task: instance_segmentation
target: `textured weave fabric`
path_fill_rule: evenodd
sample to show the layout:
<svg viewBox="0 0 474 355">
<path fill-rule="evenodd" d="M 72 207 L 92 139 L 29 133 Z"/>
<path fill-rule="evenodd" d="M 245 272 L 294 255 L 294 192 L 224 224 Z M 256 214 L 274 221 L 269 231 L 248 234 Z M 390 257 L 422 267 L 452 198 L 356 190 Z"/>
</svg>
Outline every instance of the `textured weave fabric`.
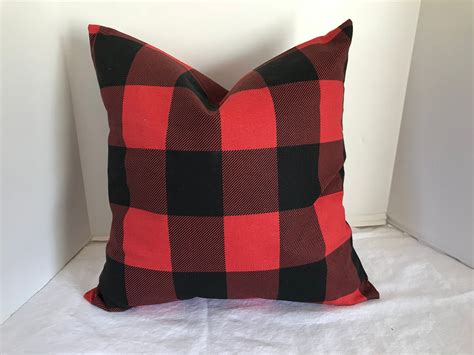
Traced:
<svg viewBox="0 0 474 355">
<path fill-rule="evenodd" d="M 353 24 L 348 20 L 333 31 L 290 49 L 249 72 L 228 91 L 203 74 L 154 47 L 110 28 L 89 25 L 91 49 L 103 101 L 107 110 L 110 128 L 108 162 L 109 198 L 113 217 L 105 264 L 97 287 L 84 295 L 91 303 L 107 310 L 123 310 L 134 306 L 200 297 L 213 298 L 262 298 L 344 305 L 357 303 L 379 296 L 370 283 L 352 245 L 351 230 L 346 221 L 342 203 L 345 154 L 342 131 L 344 81 Z"/>
</svg>

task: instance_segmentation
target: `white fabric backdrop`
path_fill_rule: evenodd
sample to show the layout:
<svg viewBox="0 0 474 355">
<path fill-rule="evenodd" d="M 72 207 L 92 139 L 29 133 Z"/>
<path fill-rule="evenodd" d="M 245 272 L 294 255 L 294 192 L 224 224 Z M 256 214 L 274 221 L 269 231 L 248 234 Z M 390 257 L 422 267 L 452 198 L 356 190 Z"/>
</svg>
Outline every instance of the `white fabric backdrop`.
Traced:
<svg viewBox="0 0 474 355">
<path fill-rule="evenodd" d="M 370 354 L 395 353 L 399 354 L 424 353 L 469 354 L 473 353 L 473 313 L 474 301 L 473 270 L 451 258 L 420 244 L 414 239 L 389 226 L 355 232 L 355 246 L 371 280 L 381 293 L 381 299 L 347 307 L 259 300 L 241 300 L 237 301 L 196 299 L 160 305 L 140 307 L 121 313 L 108 313 L 89 304 L 82 297 L 82 293 L 94 286 L 103 265 L 105 243 L 91 243 L 55 278 L 2 326 L 3 350 L 8 353 L 28 352 L 53 353 L 87 352 L 102 353 L 203 353 L 214 354 L 223 352 L 301 354 L 329 353 Z"/>
</svg>

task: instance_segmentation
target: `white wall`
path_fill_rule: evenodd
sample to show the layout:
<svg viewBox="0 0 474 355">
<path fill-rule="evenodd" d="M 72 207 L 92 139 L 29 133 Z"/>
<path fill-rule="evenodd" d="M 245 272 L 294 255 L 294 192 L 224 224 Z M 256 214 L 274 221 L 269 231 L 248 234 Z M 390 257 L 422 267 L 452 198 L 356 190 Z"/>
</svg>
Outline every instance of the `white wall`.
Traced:
<svg viewBox="0 0 474 355">
<path fill-rule="evenodd" d="M 388 213 L 391 221 L 416 237 L 474 267 L 473 232 L 473 90 L 473 39 L 472 24 L 474 15 L 472 2 L 440 2 L 422 1 L 399 141 Z"/>
<path fill-rule="evenodd" d="M 78 149 L 76 130 L 71 105 L 70 91 L 56 17 L 57 13 L 50 7 L 43 5 L 22 5 L 4 3 L 2 7 L 1 47 L 2 51 L 2 92 L 1 169 L 2 210 L 1 219 L 1 304 L 0 321 L 2 322 L 52 278 L 75 253 L 89 240 L 90 235 Z"/>
<path fill-rule="evenodd" d="M 419 1 L 399 2 L 355 1 L 320 1 L 251 1 L 210 1 L 135 3 L 102 3 L 94 2 L 94 6 L 78 2 L 74 3 L 47 5 L 60 7 L 68 61 L 90 222 L 93 235 L 105 235 L 109 234 L 110 214 L 107 203 L 106 182 L 106 143 L 107 127 L 105 110 L 102 105 L 89 52 L 86 28 L 88 23 L 102 24 L 130 34 L 157 46 L 202 71 L 229 88 L 245 73 L 270 58 L 296 44 L 327 32 L 351 17 L 354 23 L 354 34 L 347 75 L 347 94 L 345 104 L 345 132 L 347 151 L 345 202 L 350 222 L 355 225 L 381 224 L 385 222 L 392 171 L 419 6 Z"/>
</svg>

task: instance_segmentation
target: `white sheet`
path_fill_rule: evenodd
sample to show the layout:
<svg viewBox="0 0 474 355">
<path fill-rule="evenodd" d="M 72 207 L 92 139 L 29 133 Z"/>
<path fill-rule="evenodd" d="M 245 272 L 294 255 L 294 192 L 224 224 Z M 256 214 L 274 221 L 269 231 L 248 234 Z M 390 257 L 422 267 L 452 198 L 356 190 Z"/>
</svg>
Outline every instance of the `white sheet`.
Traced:
<svg viewBox="0 0 474 355">
<path fill-rule="evenodd" d="M 377 354 L 386 353 L 437 353 L 456 354 L 473 352 L 473 311 L 474 299 L 473 270 L 460 263 L 421 244 L 390 226 L 362 230 L 355 234 L 355 246 L 371 280 L 381 293 L 381 299 L 349 307 L 342 307 L 259 300 L 228 301 L 198 299 L 161 305 L 141 307 L 121 313 L 107 313 L 87 303 L 81 295 L 96 284 L 104 259 L 104 243 L 90 243 L 46 286 L 2 325 L 2 345 L 4 353 L 31 352 L 51 353 L 82 352 L 106 353 L 129 352 L 167 353 L 219 353 L 223 352 L 284 353 L 297 353 L 306 354 L 324 352 Z"/>
</svg>

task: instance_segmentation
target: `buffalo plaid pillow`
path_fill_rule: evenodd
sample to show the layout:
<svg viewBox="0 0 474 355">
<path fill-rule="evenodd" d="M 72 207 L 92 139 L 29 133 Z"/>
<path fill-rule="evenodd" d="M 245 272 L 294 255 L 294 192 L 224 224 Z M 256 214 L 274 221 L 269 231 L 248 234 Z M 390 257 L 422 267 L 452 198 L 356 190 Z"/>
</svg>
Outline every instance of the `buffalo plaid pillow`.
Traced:
<svg viewBox="0 0 474 355">
<path fill-rule="evenodd" d="M 86 300 L 106 310 L 123 310 L 134 306 L 200 297 L 211 298 L 260 298 L 343 305 L 353 304 L 379 297 L 376 289 L 370 284 L 352 244 L 351 230 L 346 221 L 342 203 L 345 154 L 342 131 L 344 81 L 353 24 L 348 20 L 333 31 L 290 49 L 249 72 L 228 91 L 203 74 L 151 45 L 107 27 L 89 25 L 91 50 L 103 101 L 108 113 L 109 126 L 108 177 L 109 197 L 113 218 L 105 263 L 98 286 L 85 294 Z"/>
</svg>

